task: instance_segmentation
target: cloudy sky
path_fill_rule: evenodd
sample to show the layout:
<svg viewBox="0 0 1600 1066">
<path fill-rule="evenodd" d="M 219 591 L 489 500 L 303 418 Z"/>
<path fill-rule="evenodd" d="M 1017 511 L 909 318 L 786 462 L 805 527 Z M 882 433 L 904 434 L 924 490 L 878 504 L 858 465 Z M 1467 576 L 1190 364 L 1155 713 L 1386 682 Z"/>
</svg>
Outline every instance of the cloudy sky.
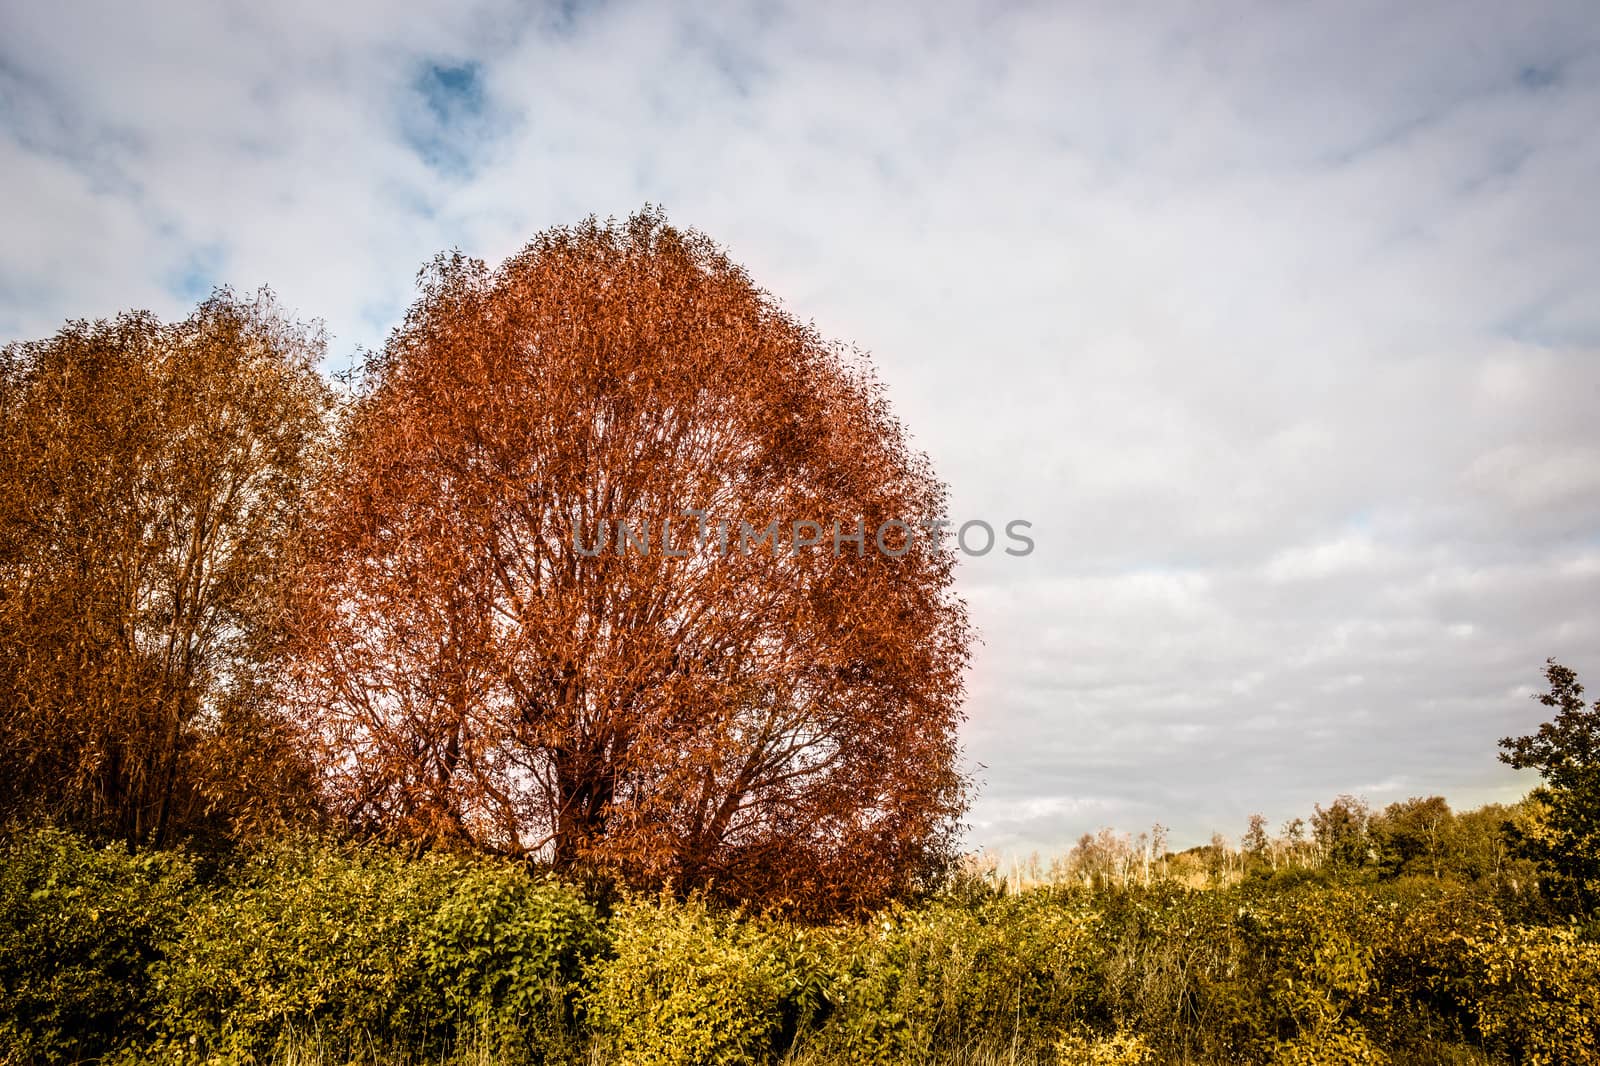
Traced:
<svg viewBox="0 0 1600 1066">
<path fill-rule="evenodd" d="M 966 561 L 959 580 L 985 638 L 971 678 L 966 748 L 981 783 L 971 843 L 1012 852 L 1059 851 L 1086 829 L 1168 824 L 1178 845 L 1239 831 L 1254 810 L 1276 823 L 1347 791 L 1377 803 L 1440 792 L 1460 806 L 1517 797 L 1532 782 L 1495 763 L 1495 739 L 1537 724 L 1541 663 L 1553 654 L 1600 683 L 1600 21 L 1592 2 L 1044 4 L 538 5 L 291 2 L 172 5 L 0 2 L 0 341 L 49 334 L 64 320 L 139 306 L 178 316 L 216 284 L 271 285 L 291 309 L 329 324 L 333 370 L 397 324 L 423 261 L 451 246 L 496 262 L 544 227 L 656 205 L 721 242 L 797 315 L 871 352 L 899 412 L 952 487 L 954 517 L 1033 521 L 1035 554 Z"/>
</svg>

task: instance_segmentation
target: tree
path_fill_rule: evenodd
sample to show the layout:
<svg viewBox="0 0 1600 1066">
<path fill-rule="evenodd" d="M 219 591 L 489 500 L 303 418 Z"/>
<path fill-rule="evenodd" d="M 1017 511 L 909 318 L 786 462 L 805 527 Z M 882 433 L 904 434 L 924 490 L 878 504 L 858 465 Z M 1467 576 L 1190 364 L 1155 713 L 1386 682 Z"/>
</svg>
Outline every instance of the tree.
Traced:
<svg viewBox="0 0 1600 1066">
<path fill-rule="evenodd" d="M 1362 799 L 1342 794 L 1334 800 L 1326 810 L 1316 804 L 1311 822 L 1313 836 L 1323 861 L 1335 867 L 1360 867 L 1369 859 L 1369 841 L 1368 836 L 1369 808 Z"/>
<path fill-rule="evenodd" d="M 1551 690 L 1536 697 L 1541 704 L 1558 712 L 1532 735 L 1502 738 L 1500 760 L 1516 768 L 1538 770 L 1544 783 L 1529 795 L 1542 814 L 1533 824 L 1507 823 L 1514 851 L 1537 864 L 1545 875 L 1552 894 L 1587 908 L 1600 901 L 1600 702 L 1588 707 L 1582 699 L 1584 691 L 1575 672 L 1552 659 L 1547 660 L 1545 674 Z"/>
<path fill-rule="evenodd" d="M 1459 855 L 1459 875 L 1469 881 L 1489 879 L 1517 893 L 1523 884 L 1536 884 L 1539 872 L 1529 860 L 1514 853 L 1507 823 L 1528 821 L 1530 811 L 1539 806 L 1537 802 L 1525 800 L 1511 806 L 1492 804 L 1473 810 L 1458 813 L 1455 817 L 1455 834 Z"/>
<path fill-rule="evenodd" d="M 301 702 L 323 730 L 327 790 L 353 821 L 435 842 L 455 841 L 644 880 L 713 885 L 738 897 L 846 906 L 896 893 L 948 857 L 964 794 L 955 741 L 970 636 L 963 605 L 951 593 L 953 549 L 934 525 L 945 513 L 944 490 L 888 411 L 868 366 L 789 317 L 709 240 L 647 211 L 622 224 L 594 222 L 545 232 L 494 271 L 459 255 L 438 257 L 422 274 L 422 294 L 382 353 L 370 359 L 341 429 L 334 472 L 318 497 L 316 556 L 299 625 Z"/>
<path fill-rule="evenodd" d="M 1296 817 L 1283 822 L 1280 832 L 1280 842 L 1287 862 L 1292 863 L 1303 862 L 1306 845 L 1306 824 L 1304 818 Z"/>
<path fill-rule="evenodd" d="M 1445 798 L 1435 797 L 1415 798 L 1391 804 L 1371 820 L 1370 831 L 1381 872 L 1390 877 L 1408 874 L 1438 877 L 1452 867 L 1456 849 L 1454 839 L 1455 818 Z"/>
<path fill-rule="evenodd" d="M 162 841 L 175 829 L 196 830 L 209 810 L 234 828 L 271 814 L 297 795 L 290 732 L 264 698 L 264 681 L 280 637 L 277 569 L 322 440 L 329 394 L 314 366 L 322 351 L 320 334 L 284 319 L 265 293 L 248 300 L 220 290 L 183 321 L 164 325 L 146 312 L 128 312 L 111 321 L 71 322 L 49 340 L 8 345 L 0 355 L 0 742 L 12 757 L 0 789 L 0 814 L 37 813 L 132 841 Z"/>
<path fill-rule="evenodd" d="M 1065 856 L 1060 856 L 1051 863 L 1050 880 L 1056 883 L 1080 882 L 1088 889 L 1105 889 L 1128 886 L 1133 881 L 1136 866 L 1141 863 L 1148 838 L 1141 834 L 1140 843 L 1136 844 L 1126 833 L 1118 833 L 1110 827 L 1104 827 L 1095 834 L 1084 833 Z"/>
<path fill-rule="evenodd" d="M 1257 863 L 1270 858 L 1269 851 L 1270 841 L 1265 817 L 1259 813 L 1250 815 L 1247 829 L 1241 840 L 1241 850 L 1246 857 Z"/>
<path fill-rule="evenodd" d="M 1148 865 L 1151 860 L 1158 860 L 1161 865 L 1161 877 L 1167 877 L 1167 868 L 1168 840 L 1169 828 L 1159 823 L 1154 823 L 1149 834 L 1149 846 L 1145 881 L 1148 885 L 1149 877 Z"/>
<path fill-rule="evenodd" d="M 1234 859 L 1236 854 L 1228 838 L 1219 832 L 1213 832 L 1206 850 L 1206 858 L 1208 874 L 1215 881 L 1225 883 L 1233 871 Z"/>
</svg>

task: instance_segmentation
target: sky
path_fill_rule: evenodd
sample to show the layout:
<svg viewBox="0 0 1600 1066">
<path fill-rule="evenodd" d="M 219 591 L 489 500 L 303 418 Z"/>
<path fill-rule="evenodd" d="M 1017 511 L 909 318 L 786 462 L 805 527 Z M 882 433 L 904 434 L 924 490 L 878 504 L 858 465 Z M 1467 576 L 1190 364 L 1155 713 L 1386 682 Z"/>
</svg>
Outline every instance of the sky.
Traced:
<svg viewBox="0 0 1600 1066">
<path fill-rule="evenodd" d="M 1592 2 L 858 4 L 219 2 L 185 5 L 0 1 L 0 341 L 47 336 L 67 320 L 141 307 L 178 318 L 216 285 L 271 286 L 291 312 L 327 323 L 330 371 L 381 345 L 414 296 L 418 268 L 447 248 L 497 263 L 544 228 L 656 206 L 717 240 L 796 316 L 871 354 L 894 408 L 950 487 L 952 518 L 1033 522 L 1034 554 L 963 559 L 957 584 L 983 637 L 970 675 L 964 750 L 977 784 L 967 841 L 1005 854 L 1060 853 L 1085 831 L 1169 826 L 1175 846 L 1240 834 L 1255 811 L 1276 825 L 1346 792 L 1375 804 L 1440 793 L 1458 807 L 1516 799 L 1536 781 L 1496 763 L 1496 739 L 1537 726 L 1544 659 L 1554 656 L 1600 684 L 1600 20 Z"/>
</svg>

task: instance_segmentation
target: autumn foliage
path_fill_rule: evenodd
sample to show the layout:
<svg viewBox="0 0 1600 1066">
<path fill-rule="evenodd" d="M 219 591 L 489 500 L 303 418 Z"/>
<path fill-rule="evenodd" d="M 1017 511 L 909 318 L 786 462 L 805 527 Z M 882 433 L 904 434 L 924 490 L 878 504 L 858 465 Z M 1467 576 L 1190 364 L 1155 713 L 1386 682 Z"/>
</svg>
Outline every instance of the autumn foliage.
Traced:
<svg viewBox="0 0 1600 1066">
<path fill-rule="evenodd" d="M 111 321 L 70 323 L 49 340 L 7 346 L 0 355 L 0 747 L 8 759 L 0 785 L 0 814 L 45 816 L 139 843 L 218 826 L 230 832 L 273 820 L 308 799 L 297 743 L 269 697 L 268 675 L 282 645 L 280 593 L 304 490 L 323 447 L 328 390 L 316 369 L 322 338 L 282 316 L 266 294 L 246 299 L 221 290 L 183 321 L 163 324 L 147 313 L 126 313 Z"/>
<path fill-rule="evenodd" d="M 946 858 L 963 800 L 956 736 L 969 637 L 963 606 L 950 593 L 953 551 L 941 538 L 906 533 L 944 515 L 943 489 L 890 415 L 866 366 L 787 315 L 710 241 L 650 214 L 546 232 L 494 271 L 463 256 L 440 257 L 422 273 L 422 295 L 382 352 L 370 360 L 342 425 L 331 476 L 318 494 L 299 622 L 293 699 L 318 731 L 327 790 L 338 812 L 357 823 L 437 842 L 455 841 L 644 881 L 708 886 L 739 898 L 849 907 L 903 890 Z M 818 545 L 794 547 L 795 522 L 825 531 Z M 882 548 L 874 532 L 897 520 Z"/>
</svg>

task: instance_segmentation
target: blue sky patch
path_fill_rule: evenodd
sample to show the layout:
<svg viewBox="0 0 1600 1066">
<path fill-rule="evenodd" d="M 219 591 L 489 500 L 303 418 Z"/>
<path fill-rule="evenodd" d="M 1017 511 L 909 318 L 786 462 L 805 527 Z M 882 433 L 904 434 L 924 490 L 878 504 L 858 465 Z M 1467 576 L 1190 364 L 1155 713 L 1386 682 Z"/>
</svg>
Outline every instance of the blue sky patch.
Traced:
<svg viewBox="0 0 1600 1066">
<path fill-rule="evenodd" d="M 226 256 L 220 246 L 213 244 L 192 248 L 168 273 L 164 287 L 175 296 L 189 304 L 197 303 L 209 296 L 214 288 L 225 283 L 223 276 Z"/>
<path fill-rule="evenodd" d="M 427 63 L 415 78 L 402 120 L 402 130 L 406 143 L 432 168 L 448 176 L 466 178 L 473 172 L 476 151 L 491 134 L 490 107 L 486 95 L 482 65 L 476 62 L 458 63 Z"/>
</svg>

